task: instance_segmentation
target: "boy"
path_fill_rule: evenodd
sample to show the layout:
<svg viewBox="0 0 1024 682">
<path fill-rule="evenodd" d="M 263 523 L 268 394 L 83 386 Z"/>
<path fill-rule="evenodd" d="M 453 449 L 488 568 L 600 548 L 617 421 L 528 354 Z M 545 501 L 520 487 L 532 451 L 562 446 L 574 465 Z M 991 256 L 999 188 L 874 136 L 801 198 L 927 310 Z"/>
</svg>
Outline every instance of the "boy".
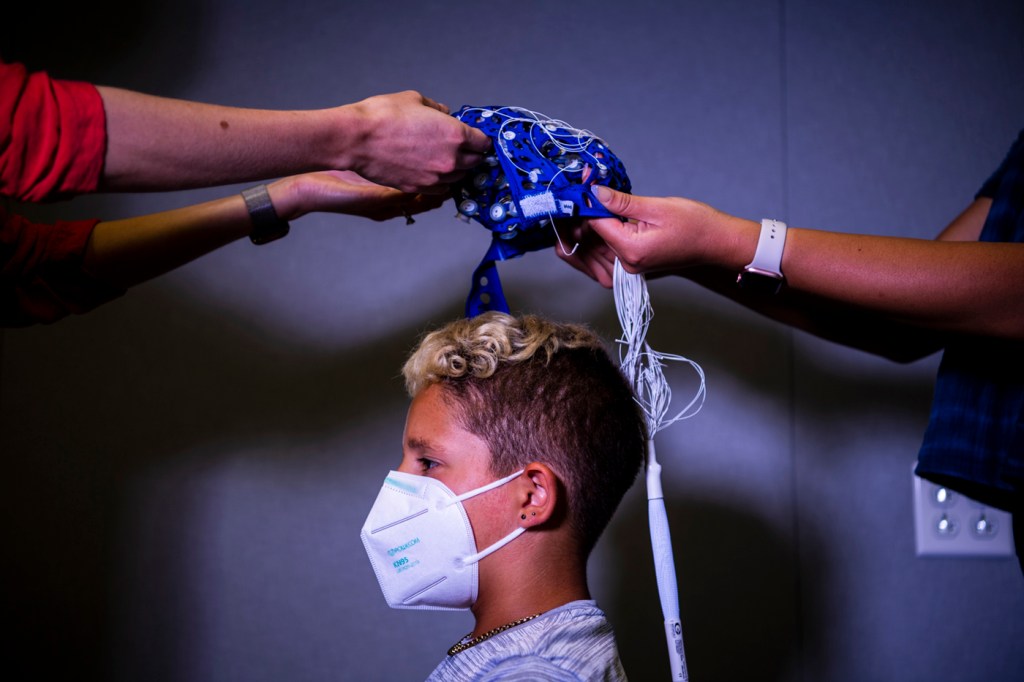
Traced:
<svg viewBox="0 0 1024 682">
<path fill-rule="evenodd" d="M 402 370 L 412 399 L 405 428 L 402 465 L 388 476 L 361 533 L 387 602 L 394 608 L 473 610 L 474 630 L 454 645 L 430 677 L 431 681 L 482 679 L 626 680 L 611 627 L 589 593 L 586 580 L 586 559 L 642 464 L 646 438 L 645 427 L 629 386 L 604 349 L 599 338 L 585 327 L 494 312 L 456 321 L 425 336 Z"/>
</svg>

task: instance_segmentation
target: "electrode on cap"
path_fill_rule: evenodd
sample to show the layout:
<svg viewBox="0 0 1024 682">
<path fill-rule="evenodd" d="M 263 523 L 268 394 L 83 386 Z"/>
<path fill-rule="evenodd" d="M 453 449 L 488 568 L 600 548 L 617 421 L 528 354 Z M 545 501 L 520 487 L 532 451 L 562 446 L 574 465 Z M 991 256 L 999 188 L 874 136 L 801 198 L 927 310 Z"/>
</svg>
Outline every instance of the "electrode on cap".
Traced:
<svg viewBox="0 0 1024 682">
<path fill-rule="evenodd" d="M 495 204 L 490 207 L 489 214 L 491 219 L 496 222 L 500 222 L 504 220 L 507 215 L 507 211 L 503 205 L 499 203 L 500 204 Z"/>
</svg>

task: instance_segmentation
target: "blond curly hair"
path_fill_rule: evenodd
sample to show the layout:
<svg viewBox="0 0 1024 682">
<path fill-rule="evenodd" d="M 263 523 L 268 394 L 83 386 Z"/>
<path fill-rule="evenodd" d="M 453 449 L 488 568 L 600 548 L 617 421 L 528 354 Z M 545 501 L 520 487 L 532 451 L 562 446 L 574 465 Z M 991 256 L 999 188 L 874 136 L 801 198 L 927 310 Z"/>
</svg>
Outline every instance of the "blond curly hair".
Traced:
<svg viewBox="0 0 1024 682">
<path fill-rule="evenodd" d="M 464 378 L 485 379 L 492 376 L 502 363 L 512 364 L 531 360 L 540 352 L 546 362 L 561 349 L 588 348 L 594 350 L 603 350 L 601 339 L 585 326 L 568 323 L 556 323 L 529 314 L 518 318 L 500 312 L 488 312 L 476 317 L 460 319 L 426 335 L 404 365 L 403 372 L 408 393 L 412 398 L 428 386 L 446 379 L 460 379 Z"/>
</svg>

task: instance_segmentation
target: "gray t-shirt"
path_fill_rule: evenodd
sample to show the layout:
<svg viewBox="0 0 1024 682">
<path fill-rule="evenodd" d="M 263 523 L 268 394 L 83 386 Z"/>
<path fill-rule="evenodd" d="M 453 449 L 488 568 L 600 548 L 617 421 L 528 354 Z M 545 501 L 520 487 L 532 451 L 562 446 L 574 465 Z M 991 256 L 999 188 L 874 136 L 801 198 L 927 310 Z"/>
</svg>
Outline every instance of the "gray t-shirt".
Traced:
<svg viewBox="0 0 1024 682">
<path fill-rule="evenodd" d="M 578 682 L 587 681 L 626 682 L 627 678 L 619 658 L 613 631 L 604 613 L 592 599 L 567 603 L 519 626 L 512 628 L 442 661 L 428 678 L 427 682 L 485 682 L 499 680 Z"/>
</svg>

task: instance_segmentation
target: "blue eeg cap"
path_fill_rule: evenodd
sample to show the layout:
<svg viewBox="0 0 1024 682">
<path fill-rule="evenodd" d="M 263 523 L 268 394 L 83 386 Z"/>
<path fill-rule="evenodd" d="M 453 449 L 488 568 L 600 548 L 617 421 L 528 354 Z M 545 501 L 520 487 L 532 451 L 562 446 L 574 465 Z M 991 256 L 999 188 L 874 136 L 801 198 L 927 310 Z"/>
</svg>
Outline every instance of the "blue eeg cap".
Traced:
<svg viewBox="0 0 1024 682">
<path fill-rule="evenodd" d="M 494 263 L 554 245 L 557 240 L 553 222 L 560 219 L 613 216 L 593 197 L 592 184 L 600 184 L 628 193 L 632 187 L 623 165 L 602 140 L 591 133 L 522 108 L 499 106 L 465 106 L 453 115 L 466 124 L 482 130 L 494 141 L 494 152 L 455 185 L 452 192 L 461 218 L 474 219 L 493 232 L 491 245 L 473 275 L 471 290 L 466 303 L 466 316 L 471 317 L 488 310 L 509 311 Z"/>
</svg>

